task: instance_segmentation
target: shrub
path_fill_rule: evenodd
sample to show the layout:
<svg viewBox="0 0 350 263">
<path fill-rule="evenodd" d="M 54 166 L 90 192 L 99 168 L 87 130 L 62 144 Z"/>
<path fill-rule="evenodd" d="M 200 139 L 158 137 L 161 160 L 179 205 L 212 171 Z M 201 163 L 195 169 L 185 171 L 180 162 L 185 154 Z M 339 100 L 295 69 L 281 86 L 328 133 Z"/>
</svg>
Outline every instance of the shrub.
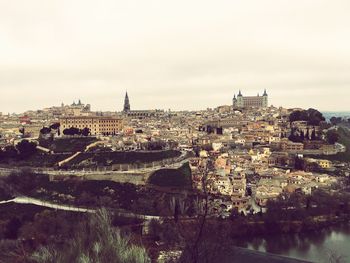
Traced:
<svg viewBox="0 0 350 263">
<path fill-rule="evenodd" d="M 151 262 L 144 248 L 143 247 L 132 244 L 129 236 L 122 234 L 119 229 L 112 227 L 110 217 L 106 210 L 102 209 L 94 215 L 85 223 L 80 224 L 79 228 L 76 232 L 75 237 L 67 242 L 62 248 L 48 247 L 43 247 L 34 253 L 32 257 L 34 262 L 43 263 L 47 263 L 84 262 L 88 263 L 92 262 L 107 263 L 115 262 L 116 263 L 147 263 Z"/>
<path fill-rule="evenodd" d="M 151 175 L 149 179 L 149 183 L 157 186 L 168 187 L 185 187 L 190 188 L 192 184 L 191 171 L 189 166 L 188 163 L 177 169 L 162 169 L 155 172 Z"/>
<path fill-rule="evenodd" d="M 35 154 L 37 150 L 36 149 L 36 143 L 27 141 L 28 140 L 23 140 L 17 144 L 16 147 L 19 153 L 21 158 L 27 158 Z"/>
</svg>

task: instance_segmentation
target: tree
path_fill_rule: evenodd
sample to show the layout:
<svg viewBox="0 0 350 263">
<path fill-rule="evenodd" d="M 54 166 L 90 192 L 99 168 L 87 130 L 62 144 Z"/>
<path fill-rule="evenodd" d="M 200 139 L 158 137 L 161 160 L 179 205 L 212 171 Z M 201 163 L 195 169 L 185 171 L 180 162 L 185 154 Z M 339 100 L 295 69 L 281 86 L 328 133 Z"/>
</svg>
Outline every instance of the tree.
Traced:
<svg viewBox="0 0 350 263">
<path fill-rule="evenodd" d="M 22 141 L 18 143 L 16 147 L 21 157 L 24 158 L 30 157 L 32 155 L 37 152 L 36 147 L 37 147 L 36 143 L 32 142 L 30 142 L 27 140 L 22 140 Z"/>
<path fill-rule="evenodd" d="M 47 127 L 43 127 L 40 131 L 40 134 L 45 135 L 49 134 L 51 132 L 51 128 Z"/>
<path fill-rule="evenodd" d="M 304 160 L 301 158 L 297 156 L 295 158 L 295 166 L 294 164 L 295 169 L 299 170 L 303 170 L 304 168 Z"/>
<path fill-rule="evenodd" d="M 50 126 L 50 130 L 51 129 L 57 130 L 60 126 L 60 123 L 54 123 Z"/>
<path fill-rule="evenodd" d="M 188 240 L 187 249 L 189 253 L 189 259 L 195 263 L 200 262 L 200 253 L 201 247 L 207 243 L 203 239 L 207 218 L 209 211 L 209 196 L 207 191 L 208 187 L 208 180 L 207 178 L 208 172 L 214 170 L 214 164 L 212 159 L 207 159 L 205 165 L 199 169 L 202 174 L 202 188 L 204 200 L 203 213 L 198 215 L 198 231 L 194 232 L 193 239 Z"/>
<path fill-rule="evenodd" d="M 80 135 L 81 133 L 81 132 L 78 128 L 72 127 L 70 128 L 66 128 L 68 129 L 63 130 L 63 134 L 66 135 L 72 135 L 70 136 L 76 135 Z"/>
<path fill-rule="evenodd" d="M 162 230 L 162 226 L 158 220 L 156 220 L 152 219 L 149 224 L 149 234 L 151 238 L 157 241 L 160 239 L 160 235 Z"/>
<path fill-rule="evenodd" d="M 297 110 L 298 111 L 294 111 L 290 114 L 289 118 L 289 121 L 292 122 L 301 120 L 301 111 Z"/>
<path fill-rule="evenodd" d="M 301 142 L 303 141 L 300 136 L 297 135 L 297 130 L 296 128 L 292 128 L 290 136 L 287 138 L 291 141 L 296 142 Z"/>
<path fill-rule="evenodd" d="M 11 218 L 6 227 L 6 230 L 4 234 L 4 237 L 8 239 L 17 239 L 18 237 L 18 233 L 19 229 L 21 226 L 22 225 L 20 220 L 16 217 L 12 218 Z"/>
<path fill-rule="evenodd" d="M 311 108 L 307 110 L 308 120 L 308 124 L 311 125 L 316 125 L 316 126 L 320 125 L 321 120 L 322 121 L 325 121 L 325 119 L 322 114 L 322 113 L 314 109 Z"/>
<path fill-rule="evenodd" d="M 330 118 L 330 121 L 332 125 L 336 125 L 342 122 L 342 118 L 340 117 L 336 117 L 334 116 Z"/>
<path fill-rule="evenodd" d="M 23 127 L 22 126 L 19 130 L 19 131 L 22 135 L 23 137 L 25 133 L 25 128 Z"/>
<path fill-rule="evenodd" d="M 23 169 L 19 171 L 11 173 L 6 179 L 5 178 L 7 184 L 12 187 L 18 192 L 21 194 L 27 195 L 31 193 L 37 186 L 45 182 L 46 184 L 49 180 L 48 176 L 40 174 L 33 173 L 30 169 Z"/>
<path fill-rule="evenodd" d="M 150 141 L 146 143 L 146 149 L 149 150 L 163 150 L 165 148 L 166 144 L 165 142 L 161 140 L 156 140 L 158 141 Z"/>
<path fill-rule="evenodd" d="M 80 131 L 81 135 L 85 136 L 89 136 L 90 134 L 91 133 L 89 128 L 86 127 Z"/>
<path fill-rule="evenodd" d="M 18 153 L 16 149 L 13 145 L 9 145 L 5 147 L 3 152 L 2 153 L 3 158 L 12 158 L 16 157 Z"/>
<path fill-rule="evenodd" d="M 339 138 L 339 135 L 337 131 L 335 130 L 329 130 L 326 135 L 327 141 L 330 144 L 336 144 L 334 143 L 338 142 Z"/>
<path fill-rule="evenodd" d="M 305 139 L 308 140 L 310 139 L 310 134 L 309 129 L 308 127 L 305 135 Z"/>
<path fill-rule="evenodd" d="M 325 119 L 322 114 L 318 111 L 314 109 L 311 108 L 307 110 L 298 111 L 300 110 L 295 111 L 290 114 L 289 119 L 290 122 L 299 121 L 307 121 L 308 123 L 308 125 L 314 125 L 318 126 L 319 125 L 321 121 L 325 121 Z"/>
<path fill-rule="evenodd" d="M 316 137 L 316 133 L 315 129 L 313 129 L 311 135 L 311 140 L 316 140 L 317 138 Z"/>
</svg>

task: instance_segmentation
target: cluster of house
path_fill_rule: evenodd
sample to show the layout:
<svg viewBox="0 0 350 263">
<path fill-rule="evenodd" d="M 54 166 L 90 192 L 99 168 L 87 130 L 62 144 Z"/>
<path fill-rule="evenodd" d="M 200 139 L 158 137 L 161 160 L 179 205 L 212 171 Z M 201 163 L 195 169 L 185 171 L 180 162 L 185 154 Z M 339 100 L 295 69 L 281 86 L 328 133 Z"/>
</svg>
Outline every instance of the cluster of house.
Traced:
<svg viewBox="0 0 350 263">
<path fill-rule="evenodd" d="M 190 164 L 192 170 L 194 186 L 199 189 L 203 188 L 204 178 L 207 191 L 210 196 L 210 211 L 219 215 L 226 214 L 233 208 L 245 213 L 250 212 L 258 212 L 265 207 L 268 201 L 276 198 L 283 192 L 293 193 L 298 191 L 307 194 L 318 188 L 327 188 L 336 182 L 335 177 L 330 176 L 329 172 L 335 171 L 331 161 L 322 159 L 308 158 L 307 155 L 335 154 L 345 150 L 345 147 L 339 144 L 329 145 L 323 138 L 322 129 L 317 126 L 304 126 L 305 130 L 310 129 L 310 135 L 313 130 L 315 138 L 299 142 L 293 142 L 288 139 L 292 126 L 299 125 L 305 125 L 306 122 L 290 123 L 288 116 L 292 110 L 271 107 L 258 110 L 248 110 L 236 112 L 228 112 L 225 107 L 220 107 L 216 111 L 208 112 L 212 116 L 206 116 L 200 129 L 203 133 L 193 140 L 193 147 L 199 146 L 200 150 L 195 157 L 191 159 Z M 213 164 L 209 170 L 203 168 L 209 159 Z M 302 160 L 303 166 L 297 170 L 296 166 L 298 161 Z"/>
<path fill-rule="evenodd" d="M 48 126 L 55 122 L 59 122 L 59 118 L 64 117 L 62 116 L 69 117 L 87 116 L 96 115 L 96 113 L 92 112 L 90 104 L 83 104 L 79 99 L 78 103 L 74 102 L 70 105 L 64 105 L 62 102 L 62 106 L 55 106 L 38 110 L 30 110 L 20 114 L 12 113 L 14 114 L 5 114 L 7 115 L 0 114 L 0 133 L 2 140 L 3 144 L 13 143 L 14 140 L 24 137 L 35 138 L 39 136 L 40 131 L 44 126 Z"/>
<path fill-rule="evenodd" d="M 305 122 L 289 122 L 289 115 L 294 109 L 277 108 L 272 106 L 256 109 L 250 108 L 235 110 L 230 106 L 221 106 L 215 109 L 210 109 L 199 111 L 159 111 L 155 114 L 92 113 L 90 106 L 78 102 L 68 106 L 54 107 L 35 112 L 29 112 L 19 115 L 0 115 L 0 143 L 7 143 L 18 136 L 23 135 L 22 127 L 33 137 L 37 136 L 42 127 L 58 121 L 64 128 L 75 127 L 82 129 L 86 127 L 102 139 L 101 147 L 107 147 L 113 150 L 135 151 L 149 149 L 155 150 L 162 149 L 176 149 L 194 152 L 194 157 L 190 159 L 194 187 L 203 190 L 203 179 L 205 179 L 205 189 L 210 195 L 210 211 L 214 214 L 228 213 L 235 208 L 246 213 L 250 211 L 259 212 L 260 207 L 264 207 L 269 199 L 273 199 L 283 192 L 301 191 L 308 194 L 318 187 L 327 187 L 334 183 L 333 177 L 328 176 L 327 172 L 335 168 L 330 161 L 310 158 L 306 155 L 334 154 L 338 152 L 345 151 L 345 147 L 339 144 L 329 144 L 325 142 L 321 126 L 310 126 Z M 307 139 L 299 142 L 294 142 L 288 139 L 292 129 L 300 130 Z M 295 171 L 296 161 L 303 159 L 303 171 Z M 212 164 L 208 169 L 208 159 Z"/>
</svg>

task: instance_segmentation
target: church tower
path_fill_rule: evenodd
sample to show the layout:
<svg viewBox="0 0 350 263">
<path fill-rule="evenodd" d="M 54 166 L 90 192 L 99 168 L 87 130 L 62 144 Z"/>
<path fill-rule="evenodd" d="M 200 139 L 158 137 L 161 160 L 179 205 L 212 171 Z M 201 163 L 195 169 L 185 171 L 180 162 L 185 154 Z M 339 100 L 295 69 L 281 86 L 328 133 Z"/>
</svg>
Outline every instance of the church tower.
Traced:
<svg viewBox="0 0 350 263">
<path fill-rule="evenodd" d="M 237 106 L 237 101 L 235 93 L 232 101 L 233 103 L 233 108 L 235 109 Z"/>
<path fill-rule="evenodd" d="M 124 102 L 124 106 L 123 111 L 125 112 L 129 112 L 130 110 L 130 104 L 129 99 L 127 91 L 125 97 Z"/>
<path fill-rule="evenodd" d="M 237 96 L 237 107 L 239 108 L 243 108 L 244 106 L 244 101 L 243 96 L 241 92 L 241 90 L 239 90 L 239 92 Z"/>
<path fill-rule="evenodd" d="M 268 108 L 268 95 L 266 91 L 266 90 L 265 88 L 263 95 L 263 105 L 262 106 L 266 108 L 267 106 Z"/>
</svg>

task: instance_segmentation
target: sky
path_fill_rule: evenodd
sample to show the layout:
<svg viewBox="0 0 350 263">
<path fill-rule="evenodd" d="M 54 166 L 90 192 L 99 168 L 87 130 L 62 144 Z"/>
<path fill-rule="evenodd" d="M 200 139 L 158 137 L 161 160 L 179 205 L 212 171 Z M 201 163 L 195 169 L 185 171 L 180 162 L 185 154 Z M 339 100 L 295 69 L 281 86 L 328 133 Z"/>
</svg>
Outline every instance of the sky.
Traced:
<svg viewBox="0 0 350 263">
<path fill-rule="evenodd" d="M 275 106 L 313 108 L 325 111 L 350 111 L 350 1 L 344 0 L 180 0 L 173 1 L 163 0 L 94 0 L 2 0 L 0 4 L 0 112 L 22 112 L 30 109 L 35 110 L 63 103 L 67 104 L 81 99 L 83 103 L 90 103 L 93 110 L 112 111 L 122 110 L 125 92 L 128 91 L 132 109 L 150 109 L 195 110 L 231 104 L 233 95 L 241 90 L 244 95 L 255 95 L 267 89 L 270 104 Z"/>
</svg>

